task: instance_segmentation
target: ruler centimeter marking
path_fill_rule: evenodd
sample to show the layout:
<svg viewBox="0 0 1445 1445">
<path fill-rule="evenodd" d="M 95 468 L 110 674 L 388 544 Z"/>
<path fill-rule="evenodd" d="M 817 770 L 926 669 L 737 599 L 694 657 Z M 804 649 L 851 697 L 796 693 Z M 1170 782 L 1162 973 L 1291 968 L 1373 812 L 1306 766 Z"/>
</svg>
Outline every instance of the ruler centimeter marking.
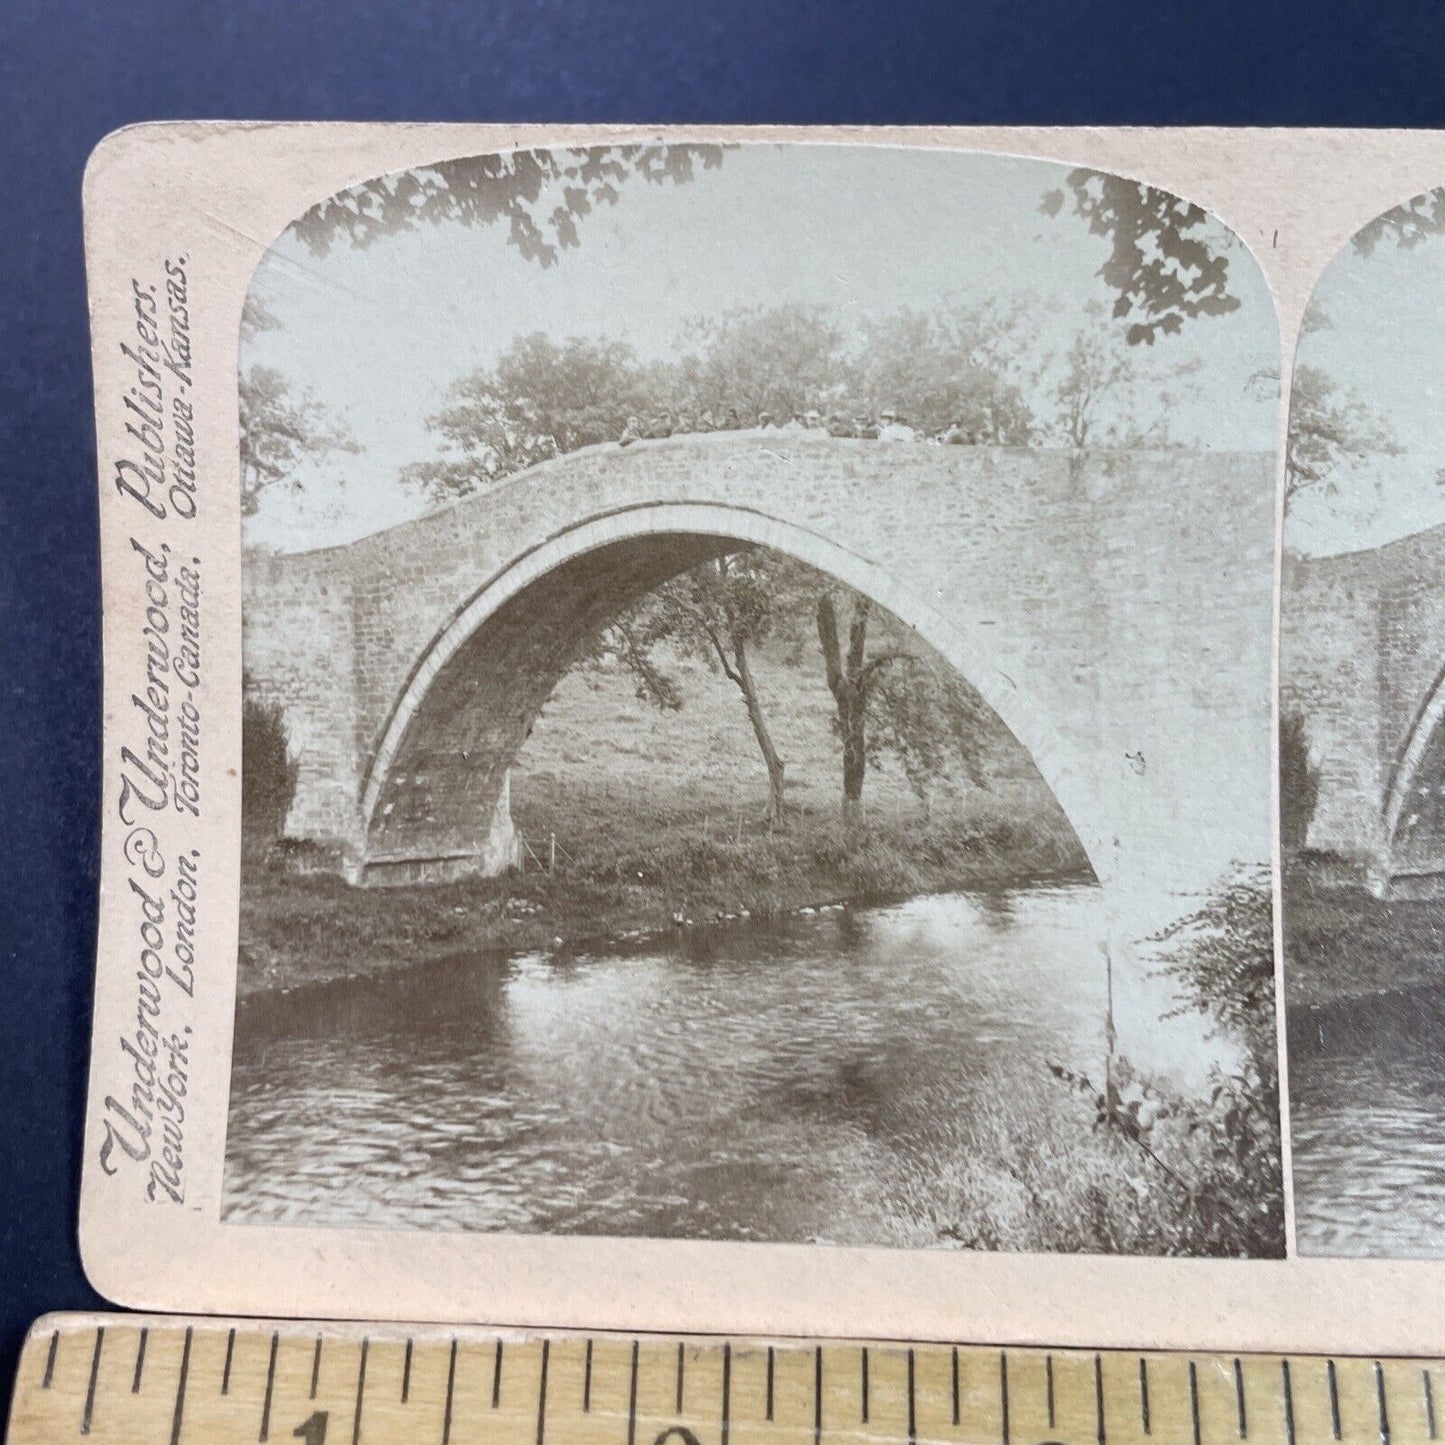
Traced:
<svg viewBox="0 0 1445 1445">
<path fill-rule="evenodd" d="M 732 1355 L 730 1342 L 724 1342 L 722 1364 L 721 1401 L 720 1445 L 729 1445 L 731 1414 L 731 1377 Z"/>
<path fill-rule="evenodd" d="M 369 1346 L 369 1339 L 364 1337 L 362 1341 L 360 1362 L 358 1371 L 352 1440 L 352 1445 L 359 1445 L 361 1434 L 361 1426 L 365 1387 L 367 1357 Z M 545 1395 L 546 1355 L 544 1350 L 542 1380 L 543 1395 Z M 540 1426 L 538 1444 L 541 1445 Z"/>
<path fill-rule="evenodd" d="M 126 1445 L 248 1445 L 294 1439 L 313 1445 L 591 1445 L 1146 1445 L 1328 1445 L 1423 1445 L 1439 1439 L 1435 1378 L 1442 1361 L 1040 1350 L 922 1343 L 744 1340 L 436 1330 L 92 1315 L 50 1318 L 32 1331 L 19 1369 L 8 1440 L 14 1445 L 77 1439 Z"/>
<path fill-rule="evenodd" d="M 184 1421 L 184 1408 L 193 1339 L 193 1330 L 189 1326 L 185 1331 L 183 1348 L 176 1389 L 170 1436 L 170 1445 L 179 1445 Z M 265 1428 L 263 1423 L 261 1439 L 265 1439 Z M 267 1404 L 269 1410 L 269 1396 Z"/>
<path fill-rule="evenodd" d="M 89 1435 L 93 1414 L 101 1353 L 106 1329 L 102 1326 L 97 1328 L 90 1373 L 80 1431 L 81 1435 Z"/>
</svg>

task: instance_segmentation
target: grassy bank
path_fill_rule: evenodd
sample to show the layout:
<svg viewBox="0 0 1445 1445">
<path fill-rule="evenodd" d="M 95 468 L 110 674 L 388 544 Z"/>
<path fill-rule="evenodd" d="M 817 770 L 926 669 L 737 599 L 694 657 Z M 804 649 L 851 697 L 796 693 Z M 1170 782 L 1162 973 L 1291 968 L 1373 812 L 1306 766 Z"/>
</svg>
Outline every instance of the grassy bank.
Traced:
<svg viewBox="0 0 1445 1445">
<path fill-rule="evenodd" d="M 242 863 L 240 988 L 243 995 L 375 972 L 468 951 L 581 945 L 744 914 L 759 918 L 830 902 L 872 902 L 964 887 L 1087 875 L 1087 863 L 1068 822 L 1024 751 L 1000 725 L 980 741 L 987 787 L 959 778 L 941 777 L 925 802 L 914 794 L 898 764 L 882 757 L 869 769 L 863 828 L 848 832 L 840 824 L 840 764 L 827 685 L 809 653 L 796 660 L 763 651 L 754 664 L 775 739 L 787 766 L 786 815 L 780 827 L 766 826 L 767 780 L 744 710 L 733 686 L 693 661 L 676 662 L 685 702 L 678 711 L 662 711 L 638 699 L 631 679 L 616 670 L 579 669 L 564 679 L 544 709 L 512 771 L 512 812 L 525 846 L 523 871 L 503 878 L 385 889 L 352 889 L 337 878 L 289 874 L 261 849 L 253 849 Z"/>
<path fill-rule="evenodd" d="M 1292 1009 L 1328 1004 L 1342 999 L 1445 983 L 1445 900 L 1382 900 L 1362 887 L 1324 876 L 1324 871 L 1307 861 L 1289 861 L 1284 874 L 1284 901 L 1286 1003 Z"/>
<path fill-rule="evenodd" d="M 599 839 L 572 852 L 553 875 L 539 869 L 498 878 L 384 889 L 352 888 L 336 877 L 293 874 L 252 861 L 242 894 L 240 991 L 242 995 L 374 973 L 467 951 L 572 946 L 633 937 L 743 915 L 764 919 L 799 908 L 837 901 L 871 902 L 986 883 L 1078 876 L 1080 859 L 1070 840 L 1034 835 L 1005 819 L 954 817 L 900 829 L 883 823 L 851 837 L 827 821 L 799 821 L 783 833 L 720 837 L 670 828 L 619 847 Z"/>
<path fill-rule="evenodd" d="M 964 1114 L 934 1114 L 947 1122 L 910 1137 L 910 1153 L 882 1160 L 859 1187 L 886 1195 L 892 1234 L 886 1243 L 911 1248 L 938 1246 L 1045 1253 L 1282 1257 L 1284 1250 L 1283 1198 L 1277 1150 L 1266 1137 L 1240 1161 L 1239 1134 L 1228 1125 L 1235 1094 L 1211 1103 L 1172 1095 L 1159 1086 L 1166 1112 L 1143 1148 L 1117 1128 L 1096 1127 L 1090 1106 L 1039 1071 L 1038 1075 L 1001 1079 L 991 1098 Z"/>
</svg>

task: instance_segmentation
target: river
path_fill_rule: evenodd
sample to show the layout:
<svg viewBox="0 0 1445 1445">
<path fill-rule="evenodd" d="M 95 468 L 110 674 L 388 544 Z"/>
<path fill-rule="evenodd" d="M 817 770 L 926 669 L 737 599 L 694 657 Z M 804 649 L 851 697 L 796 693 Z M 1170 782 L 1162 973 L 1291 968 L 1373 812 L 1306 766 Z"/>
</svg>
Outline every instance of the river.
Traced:
<svg viewBox="0 0 1445 1445">
<path fill-rule="evenodd" d="M 1046 1073 L 1048 1058 L 1101 1077 L 1106 996 L 1104 893 L 1081 885 L 930 896 L 891 906 L 801 915 L 775 926 L 740 924 L 693 931 L 631 952 L 452 959 L 391 976 L 244 1004 L 238 1020 L 225 1185 L 225 1217 L 233 1222 L 869 1243 L 910 1242 L 905 1221 L 927 1215 L 940 1147 L 954 1121 L 1007 1104 L 1019 1089 L 1066 1090 Z M 1218 1049 L 1197 1017 L 1162 1021 L 1170 990 L 1141 964 L 1118 961 L 1113 982 L 1120 1049 L 1140 1065 L 1200 1091 Z"/>
<path fill-rule="evenodd" d="M 1350 999 L 1312 1013 L 1290 1011 L 1290 1086 L 1297 1239 L 1303 1255 L 1414 1257 L 1445 1255 L 1445 1016 L 1445 989 L 1435 985 Z"/>
</svg>

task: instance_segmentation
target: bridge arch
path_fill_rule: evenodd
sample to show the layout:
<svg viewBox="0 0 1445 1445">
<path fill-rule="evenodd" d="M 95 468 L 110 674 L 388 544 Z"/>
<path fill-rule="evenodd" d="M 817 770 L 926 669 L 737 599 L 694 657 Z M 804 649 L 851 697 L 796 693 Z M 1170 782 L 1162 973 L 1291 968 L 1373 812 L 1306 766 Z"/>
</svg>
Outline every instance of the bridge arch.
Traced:
<svg viewBox="0 0 1445 1445">
<path fill-rule="evenodd" d="M 1101 881 L 1110 855 L 1108 832 L 1049 717 L 993 656 L 984 637 L 947 619 L 930 600 L 860 553 L 809 528 L 744 505 L 667 501 L 628 505 L 593 516 L 554 533 L 487 578 L 437 631 L 416 661 L 390 711 L 363 777 L 361 812 L 367 843 L 362 875 L 383 880 L 497 869 L 515 856 L 507 798 L 507 772 L 540 709 L 585 644 L 609 619 L 663 583 L 705 560 L 744 545 L 764 545 L 797 559 L 873 600 L 914 630 L 969 682 L 1024 748 L 1058 802 Z"/>
<path fill-rule="evenodd" d="M 1384 806 L 1384 836 L 1389 877 L 1376 880 L 1378 886 L 1389 886 L 1397 880 L 1418 877 L 1437 879 L 1445 868 L 1445 664 L 1441 665 L 1413 720 L 1405 744 L 1389 776 Z"/>
</svg>

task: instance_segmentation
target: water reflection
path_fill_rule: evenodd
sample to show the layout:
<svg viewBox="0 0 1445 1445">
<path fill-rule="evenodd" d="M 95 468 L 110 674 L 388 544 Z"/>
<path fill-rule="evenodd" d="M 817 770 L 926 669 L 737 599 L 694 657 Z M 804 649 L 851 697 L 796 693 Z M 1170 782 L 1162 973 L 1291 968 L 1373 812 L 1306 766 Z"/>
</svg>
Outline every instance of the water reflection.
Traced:
<svg viewBox="0 0 1445 1445">
<path fill-rule="evenodd" d="M 888 1190 L 858 1186 L 903 1172 L 914 1144 L 961 1112 L 988 1106 L 1011 1081 L 1040 1077 L 1047 1055 L 1097 1070 L 1104 1052 L 1104 895 L 1088 886 L 938 896 L 885 908 L 793 919 L 781 926 L 702 930 L 631 955 L 456 959 L 387 978 L 244 1007 L 238 1022 L 224 1209 L 229 1221 L 876 1243 L 891 1239 Z M 1170 1000 L 1165 985 L 1123 960 L 1114 971 L 1119 1038 L 1134 1061 L 1200 1087 L 1218 1050 L 1197 1018 L 1159 1021 Z"/>
<path fill-rule="evenodd" d="M 1347 1000 L 1340 1006 L 1295 1014 L 1290 1017 L 1290 1086 L 1297 1237 L 1302 1254 L 1397 1257 L 1445 1256 L 1445 1073 L 1440 1062 L 1445 1050 L 1445 990 L 1432 987 Z"/>
</svg>

